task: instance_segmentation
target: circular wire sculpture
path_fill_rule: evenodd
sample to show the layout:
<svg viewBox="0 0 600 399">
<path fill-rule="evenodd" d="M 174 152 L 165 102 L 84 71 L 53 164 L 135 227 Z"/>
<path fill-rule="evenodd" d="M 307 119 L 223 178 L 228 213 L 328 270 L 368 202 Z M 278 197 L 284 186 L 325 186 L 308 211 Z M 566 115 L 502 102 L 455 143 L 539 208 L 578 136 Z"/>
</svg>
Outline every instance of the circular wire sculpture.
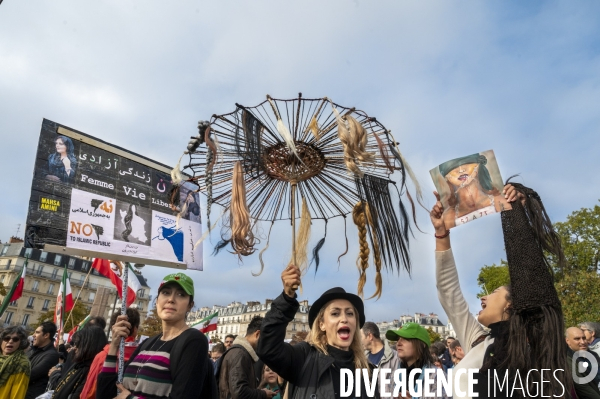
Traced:
<svg viewBox="0 0 600 399">
<path fill-rule="evenodd" d="M 369 257 L 368 238 L 377 273 L 377 298 L 381 295 L 381 265 L 394 270 L 406 269 L 410 273 L 408 246 L 410 231 L 408 212 L 402 201 L 404 193 L 410 202 L 414 221 L 415 205 L 405 185 L 407 173 L 413 179 L 420 200 L 420 187 L 391 134 L 379 121 L 362 111 L 336 104 L 327 98 L 307 99 L 300 94 L 298 98 L 283 100 L 269 97 L 258 105 L 250 107 L 237 104 L 233 112 L 221 115 L 213 115 L 210 122 L 199 122 L 199 136 L 192 137 L 186 153 L 190 157 L 183 169 L 207 196 L 207 222 L 209 230 L 211 206 L 215 203 L 225 207 L 228 213 L 223 222 L 222 241 L 215 246 L 217 251 L 231 244 L 232 252 L 242 256 L 253 253 L 255 241 L 252 230 L 258 221 L 292 220 L 292 261 L 306 270 L 306 245 L 312 219 L 327 219 L 350 215 L 357 224 L 361 241 L 361 253 L 357 263 L 363 280 Z M 317 270 L 319 262 L 318 251 L 324 244 L 325 236 L 312 251 Z M 397 212 L 390 194 L 390 185 L 397 188 Z M 395 182 L 389 178 L 396 171 L 400 171 L 400 182 Z M 296 237 L 296 217 L 300 216 L 300 226 Z M 365 217 L 352 217 L 357 211 Z M 174 183 L 179 183 L 179 178 L 174 175 Z M 359 281 L 359 295 L 363 291 Z M 174 173 L 179 174 L 179 163 Z"/>
</svg>

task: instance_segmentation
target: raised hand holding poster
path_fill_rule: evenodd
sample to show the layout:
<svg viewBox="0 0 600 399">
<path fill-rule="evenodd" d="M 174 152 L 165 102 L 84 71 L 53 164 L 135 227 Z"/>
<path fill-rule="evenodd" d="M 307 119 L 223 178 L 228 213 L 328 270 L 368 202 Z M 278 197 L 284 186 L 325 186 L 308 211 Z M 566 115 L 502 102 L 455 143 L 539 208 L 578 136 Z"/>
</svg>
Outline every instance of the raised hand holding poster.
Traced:
<svg viewBox="0 0 600 399">
<path fill-rule="evenodd" d="M 444 208 L 443 219 L 447 229 L 464 224 L 488 215 L 511 209 L 511 207 L 502 194 L 504 184 L 500 172 L 493 150 L 488 150 L 447 161 L 432 169 L 430 173 Z"/>
</svg>

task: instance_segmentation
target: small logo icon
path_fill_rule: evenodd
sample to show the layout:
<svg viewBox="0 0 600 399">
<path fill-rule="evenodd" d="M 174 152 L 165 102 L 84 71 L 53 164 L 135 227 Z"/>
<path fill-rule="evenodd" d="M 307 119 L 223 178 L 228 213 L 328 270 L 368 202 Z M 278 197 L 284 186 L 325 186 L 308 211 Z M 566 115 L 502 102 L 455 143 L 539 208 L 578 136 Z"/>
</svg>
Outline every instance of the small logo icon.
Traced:
<svg viewBox="0 0 600 399">
<path fill-rule="evenodd" d="M 586 384 L 592 381 L 597 374 L 599 366 L 594 356 L 590 353 L 586 351 L 578 351 L 573 354 L 572 361 L 572 373 L 574 382 L 578 384 Z"/>
</svg>

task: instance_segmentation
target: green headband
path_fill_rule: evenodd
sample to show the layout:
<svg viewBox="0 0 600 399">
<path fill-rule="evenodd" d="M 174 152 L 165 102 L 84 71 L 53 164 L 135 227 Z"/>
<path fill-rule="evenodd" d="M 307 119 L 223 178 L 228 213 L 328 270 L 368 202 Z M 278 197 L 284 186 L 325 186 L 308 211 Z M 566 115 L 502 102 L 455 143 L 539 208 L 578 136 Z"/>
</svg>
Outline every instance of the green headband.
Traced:
<svg viewBox="0 0 600 399">
<path fill-rule="evenodd" d="M 493 189 L 492 180 L 488 170 L 486 166 L 487 162 L 487 157 L 478 153 L 455 159 L 442 163 L 438 168 L 441 175 L 445 177 L 452 170 L 459 166 L 467 164 L 479 164 L 479 168 L 478 179 L 480 184 L 484 190 L 489 191 Z"/>
</svg>

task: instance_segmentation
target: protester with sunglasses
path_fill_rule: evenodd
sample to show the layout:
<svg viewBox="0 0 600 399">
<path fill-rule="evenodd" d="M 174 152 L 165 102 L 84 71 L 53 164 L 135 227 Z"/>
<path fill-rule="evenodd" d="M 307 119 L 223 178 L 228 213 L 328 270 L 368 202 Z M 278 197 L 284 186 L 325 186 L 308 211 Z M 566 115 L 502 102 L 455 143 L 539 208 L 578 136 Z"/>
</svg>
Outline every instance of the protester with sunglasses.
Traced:
<svg viewBox="0 0 600 399">
<path fill-rule="evenodd" d="M 0 336 L 2 340 L 1 345 L 2 354 L 0 356 L 0 398 L 24 399 L 28 388 L 31 371 L 30 363 L 24 351 L 29 345 L 26 332 L 22 327 L 14 326 L 3 330 Z"/>
</svg>

